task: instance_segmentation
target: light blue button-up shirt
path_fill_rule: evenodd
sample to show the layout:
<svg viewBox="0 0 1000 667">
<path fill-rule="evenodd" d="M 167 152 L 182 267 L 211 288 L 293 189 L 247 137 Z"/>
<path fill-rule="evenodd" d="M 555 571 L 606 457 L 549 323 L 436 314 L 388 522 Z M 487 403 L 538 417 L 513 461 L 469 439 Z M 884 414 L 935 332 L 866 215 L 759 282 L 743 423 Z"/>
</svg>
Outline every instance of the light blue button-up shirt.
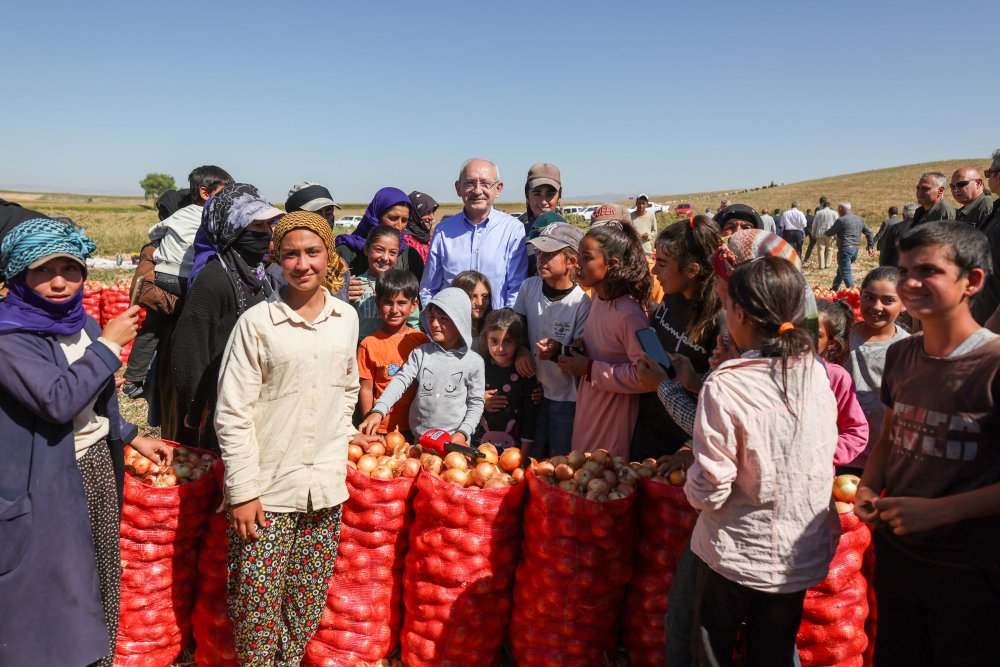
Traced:
<svg viewBox="0 0 1000 667">
<path fill-rule="evenodd" d="M 516 218 L 492 208 L 487 219 L 477 225 L 472 224 L 463 211 L 440 222 L 435 229 L 425 265 L 420 288 L 420 300 L 425 306 L 437 292 L 449 286 L 453 278 L 462 271 L 475 270 L 484 274 L 490 280 L 493 309 L 513 306 L 521 284 L 527 276 L 527 253 L 523 223 Z"/>
</svg>

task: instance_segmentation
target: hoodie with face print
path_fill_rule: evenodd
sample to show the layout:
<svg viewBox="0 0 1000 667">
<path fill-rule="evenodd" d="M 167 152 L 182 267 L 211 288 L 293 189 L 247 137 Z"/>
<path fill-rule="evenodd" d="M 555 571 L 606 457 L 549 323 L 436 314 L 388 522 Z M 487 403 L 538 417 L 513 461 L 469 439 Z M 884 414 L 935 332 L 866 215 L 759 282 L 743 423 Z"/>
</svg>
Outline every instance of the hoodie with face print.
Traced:
<svg viewBox="0 0 1000 667">
<path fill-rule="evenodd" d="M 472 336 L 471 301 L 463 290 L 456 288 L 446 288 L 435 295 L 421 314 L 422 326 L 429 332 L 429 312 L 434 305 L 447 315 L 457 328 L 460 338 L 458 346 L 449 350 L 433 341 L 420 346 L 411 352 L 406 362 L 373 406 L 372 412 L 379 413 L 384 417 L 412 383 L 416 382 L 416 393 L 409 412 L 409 423 L 414 436 L 418 437 L 429 429 L 441 429 L 453 434 L 461 431 L 469 440 L 475 431 L 484 409 L 485 375 L 483 358 L 471 350 Z"/>
</svg>

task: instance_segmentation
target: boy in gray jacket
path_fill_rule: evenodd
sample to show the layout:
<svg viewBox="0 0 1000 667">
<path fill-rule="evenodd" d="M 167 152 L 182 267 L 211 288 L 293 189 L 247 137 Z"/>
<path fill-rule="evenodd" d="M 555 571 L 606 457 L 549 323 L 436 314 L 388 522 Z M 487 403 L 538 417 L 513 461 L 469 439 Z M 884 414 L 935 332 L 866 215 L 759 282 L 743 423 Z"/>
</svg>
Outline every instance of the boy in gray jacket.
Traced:
<svg viewBox="0 0 1000 667">
<path fill-rule="evenodd" d="M 416 393 L 410 408 L 409 423 L 415 438 L 432 428 L 451 432 L 453 442 L 466 443 L 474 432 L 484 409 L 485 377 L 483 358 L 471 350 L 471 301 L 465 292 L 458 288 L 446 288 L 436 294 L 421 315 L 422 324 L 432 341 L 414 349 L 403 366 L 383 392 L 359 427 L 364 434 L 375 434 L 385 415 L 413 382 L 417 382 Z"/>
</svg>

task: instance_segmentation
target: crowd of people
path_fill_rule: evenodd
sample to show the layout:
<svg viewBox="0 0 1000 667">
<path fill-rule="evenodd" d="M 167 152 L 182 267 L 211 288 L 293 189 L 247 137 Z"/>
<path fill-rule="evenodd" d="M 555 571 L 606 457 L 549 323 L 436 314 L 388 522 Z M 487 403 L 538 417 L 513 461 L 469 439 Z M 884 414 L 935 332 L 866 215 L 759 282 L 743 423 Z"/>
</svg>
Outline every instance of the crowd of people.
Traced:
<svg viewBox="0 0 1000 667">
<path fill-rule="evenodd" d="M 297 664 L 319 621 L 337 554 L 349 445 L 367 445 L 396 430 L 412 441 L 430 429 L 443 429 L 458 443 L 494 442 L 539 459 L 598 448 L 634 460 L 665 456 L 686 473 L 685 495 L 700 515 L 672 583 L 667 621 L 668 665 L 725 665 L 744 622 L 750 665 L 793 665 L 805 591 L 825 578 L 841 529 L 829 495 L 834 471 L 860 475 L 855 514 L 874 526 L 878 611 L 875 665 L 988 665 L 1000 654 L 1000 340 L 1000 209 L 989 194 L 1000 189 L 999 150 L 983 176 L 973 167 L 921 175 L 914 204 L 894 209 L 875 235 L 846 200 L 802 213 L 796 201 L 783 213 L 725 201 L 719 209 L 659 228 L 642 194 L 633 213 L 617 203 L 600 205 L 585 230 L 560 216 L 561 171 L 547 162 L 531 166 L 523 189 L 527 211 L 517 219 L 493 206 L 504 187 L 497 166 L 484 158 L 465 161 L 454 184 L 463 210 L 434 224 L 438 202 L 429 194 L 388 187 L 376 191 L 356 230 L 334 235 L 335 200 L 326 186 L 306 181 L 291 187 L 283 211 L 215 165 L 192 170 L 187 191 L 165 194 L 134 277 L 133 306 L 101 328 L 83 312 L 82 297 L 93 241 L 74 228 L 2 201 L 0 209 L 0 268 L 8 292 L 0 304 L 0 617 L 0 664 L 111 665 L 118 624 L 118 526 L 127 443 L 161 465 L 171 461 L 171 448 L 141 435 L 119 413 L 119 395 L 149 403 L 148 421 L 166 438 L 217 452 L 225 463 L 224 491 L 230 529 L 228 604 L 241 665 Z M 817 300 L 802 271 L 815 246 L 820 269 L 838 261 L 834 286 L 851 285 L 861 235 L 881 263 L 860 282 L 860 322 L 846 303 Z M 635 334 L 652 327 L 671 364 L 654 362 Z M 117 380 L 121 348 L 135 338 L 125 376 Z M 949 185 L 959 211 L 943 200 Z M 906 331 L 904 311 L 921 332 Z"/>
</svg>

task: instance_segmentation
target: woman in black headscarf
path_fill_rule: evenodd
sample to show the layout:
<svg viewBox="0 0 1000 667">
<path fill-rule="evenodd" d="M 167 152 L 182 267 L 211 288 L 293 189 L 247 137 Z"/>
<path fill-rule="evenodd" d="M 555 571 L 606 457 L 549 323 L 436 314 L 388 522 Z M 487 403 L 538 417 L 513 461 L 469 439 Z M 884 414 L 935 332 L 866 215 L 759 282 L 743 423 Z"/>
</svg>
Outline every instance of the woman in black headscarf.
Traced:
<svg viewBox="0 0 1000 667">
<path fill-rule="evenodd" d="M 192 283 L 173 334 L 171 349 L 171 366 L 175 383 L 179 410 L 186 428 L 189 442 L 215 452 L 219 451 L 212 423 L 217 393 L 218 372 L 224 347 L 239 316 L 250 307 L 265 299 L 271 292 L 264 271 L 264 257 L 268 253 L 273 223 L 282 213 L 263 198 L 253 185 L 238 183 L 225 187 L 205 204 L 201 229 L 208 243 L 196 244 L 197 251 L 192 269 Z"/>
</svg>

